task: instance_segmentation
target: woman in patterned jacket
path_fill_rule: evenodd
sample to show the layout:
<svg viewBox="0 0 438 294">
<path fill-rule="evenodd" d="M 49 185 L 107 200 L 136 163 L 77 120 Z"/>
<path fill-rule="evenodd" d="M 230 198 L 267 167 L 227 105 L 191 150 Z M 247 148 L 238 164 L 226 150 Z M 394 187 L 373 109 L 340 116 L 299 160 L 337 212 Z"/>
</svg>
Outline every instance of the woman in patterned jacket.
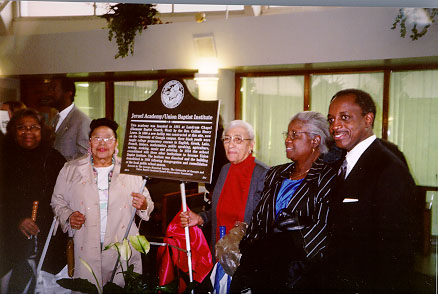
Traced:
<svg viewBox="0 0 438 294">
<path fill-rule="evenodd" d="M 331 141 L 326 118 L 320 113 L 307 111 L 296 114 L 291 120 L 288 126 L 288 131 L 284 132 L 286 152 L 287 157 L 293 162 L 273 167 L 267 173 L 262 197 L 255 211 L 245 236 L 240 243 L 242 256 L 240 265 L 233 277 L 231 288 L 232 292 L 239 292 L 250 288 L 253 293 L 261 293 L 290 291 L 301 286 L 301 280 L 311 268 L 311 264 L 320 261 L 327 243 L 327 218 L 329 211 L 329 195 L 337 171 L 322 160 L 322 156 L 328 152 Z"/>
</svg>

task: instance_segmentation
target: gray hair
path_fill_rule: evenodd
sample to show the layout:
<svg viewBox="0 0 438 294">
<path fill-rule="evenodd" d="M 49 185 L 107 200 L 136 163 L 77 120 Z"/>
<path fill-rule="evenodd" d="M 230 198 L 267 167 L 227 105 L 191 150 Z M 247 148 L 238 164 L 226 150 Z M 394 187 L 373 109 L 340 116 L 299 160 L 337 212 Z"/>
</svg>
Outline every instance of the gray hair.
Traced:
<svg viewBox="0 0 438 294">
<path fill-rule="evenodd" d="M 248 123 L 242 120 L 233 120 L 226 126 L 223 132 L 223 136 L 231 129 L 235 128 L 236 127 L 241 127 L 243 128 L 247 131 L 249 138 L 247 138 L 252 140 L 250 141 L 254 141 L 255 136 L 254 134 L 254 130 L 251 124 Z"/>
<path fill-rule="evenodd" d="M 298 120 L 304 123 L 308 129 L 308 132 L 315 137 L 315 135 L 319 135 L 321 139 L 321 142 L 319 146 L 319 150 L 321 154 L 326 154 L 329 150 L 329 146 L 332 141 L 329 130 L 329 125 L 325 116 L 318 112 L 308 111 L 303 111 L 305 112 L 300 112 L 293 116 L 290 121 Z"/>
</svg>

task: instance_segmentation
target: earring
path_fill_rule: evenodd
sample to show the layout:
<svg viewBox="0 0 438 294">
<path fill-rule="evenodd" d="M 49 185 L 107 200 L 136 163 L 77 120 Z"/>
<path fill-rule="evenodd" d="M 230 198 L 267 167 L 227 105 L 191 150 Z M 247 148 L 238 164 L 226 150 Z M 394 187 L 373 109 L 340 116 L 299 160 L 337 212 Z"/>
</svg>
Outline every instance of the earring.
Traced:
<svg viewBox="0 0 438 294">
<path fill-rule="evenodd" d="M 89 146 L 87 150 L 87 153 L 89 157 L 91 154 L 91 146 Z"/>
<path fill-rule="evenodd" d="M 313 146 L 312 148 L 312 153 L 314 153 L 315 152 L 315 148 Z"/>
</svg>

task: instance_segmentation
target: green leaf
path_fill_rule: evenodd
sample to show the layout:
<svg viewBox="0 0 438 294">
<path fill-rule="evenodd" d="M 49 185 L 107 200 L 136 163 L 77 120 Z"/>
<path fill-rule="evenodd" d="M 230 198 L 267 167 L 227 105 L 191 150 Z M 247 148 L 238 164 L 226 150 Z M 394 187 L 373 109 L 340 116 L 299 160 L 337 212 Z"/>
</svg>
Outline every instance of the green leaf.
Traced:
<svg viewBox="0 0 438 294">
<path fill-rule="evenodd" d="M 132 264 L 130 264 L 126 270 L 125 272 L 125 276 L 130 278 L 131 277 L 137 277 L 137 275 L 141 275 L 135 272 L 134 271 L 134 265 Z"/>
<path fill-rule="evenodd" d="M 99 282 L 94 272 L 91 267 L 86 261 L 79 257 L 79 258 L 81 262 L 93 276 L 95 278 L 97 285 L 99 294 L 100 292 L 101 294 L 102 290 L 100 286 Z"/>
<path fill-rule="evenodd" d="M 126 282 L 125 291 L 129 293 L 143 293 L 147 291 L 149 287 L 147 283 L 144 281 L 140 275 L 135 278 L 129 279 L 130 280 Z"/>
<path fill-rule="evenodd" d="M 107 245 L 103 248 L 103 251 L 105 251 L 113 247 L 114 245 L 114 243 Z"/>
<path fill-rule="evenodd" d="M 123 261 L 128 261 L 130 259 L 131 255 L 132 254 L 130 245 L 127 239 L 124 239 L 122 243 L 122 244 L 119 249 L 120 249 L 120 253 L 121 259 L 125 260 Z"/>
<path fill-rule="evenodd" d="M 89 272 L 93 274 L 93 271 L 91 267 L 86 261 L 79 257 L 79 258 L 81 262 L 86 268 Z"/>
<path fill-rule="evenodd" d="M 135 37 L 137 32 L 141 33 L 148 25 L 161 23 L 161 20 L 155 15 L 158 13 L 153 4 L 135 4 L 117 3 L 119 4 L 109 5 L 107 14 L 100 16 L 106 19 L 109 29 L 109 33 L 108 37 L 111 42 L 114 37 L 118 47 L 118 54 L 115 55 L 115 58 L 121 57 L 125 57 L 130 53 L 132 56 L 134 52 L 134 45 Z"/>
<path fill-rule="evenodd" d="M 104 285 L 103 289 L 103 293 L 125 293 L 124 288 L 123 288 L 118 285 L 114 283 L 108 282 L 108 283 Z"/>
<path fill-rule="evenodd" d="M 86 279 L 77 278 L 73 279 L 68 279 L 64 278 L 56 281 L 58 284 L 64 288 L 69 289 L 73 291 L 85 293 L 90 293 L 94 294 L 99 292 L 95 284 L 92 283 Z"/>
<path fill-rule="evenodd" d="M 417 40 L 425 35 L 431 27 L 430 24 L 424 24 L 416 22 L 415 18 L 412 18 L 409 14 L 404 11 L 404 9 L 400 9 L 398 14 L 395 19 L 391 29 L 396 29 L 399 24 L 400 28 L 400 36 L 404 39 L 409 29 L 413 33 L 408 36 L 414 41 Z M 421 8 L 428 17 L 431 23 L 435 23 L 436 19 L 438 16 L 438 8 Z M 409 17 L 409 22 L 408 20 Z"/>
<path fill-rule="evenodd" d="M 161 286 L 157 286 L 156 288 L 157 292 L 162 293 L 178 293 L 179 282 L 179 278 L 177 275 L 176 278 L 168 284 Z"/>
<path fill-rule="evenodd" d="M 150 244 L 144 235 L 136 235 L 134 236 L 129 236 L 129 240 L 134 249 L 135 249 L 141 253 L 147 254 L 150 250 Z"/>
</svg>

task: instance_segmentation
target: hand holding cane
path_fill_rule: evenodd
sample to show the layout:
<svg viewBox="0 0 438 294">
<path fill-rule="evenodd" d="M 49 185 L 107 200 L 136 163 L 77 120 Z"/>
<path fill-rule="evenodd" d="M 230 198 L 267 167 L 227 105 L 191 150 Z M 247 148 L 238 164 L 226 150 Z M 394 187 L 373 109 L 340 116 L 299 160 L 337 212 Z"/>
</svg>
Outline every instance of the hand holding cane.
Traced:
<svg viewBox="0 0 438 294">
<path fill-rule="evenodd" d="M 33 222 L 36 222 L 37 214 L 38 207 L 39 203 L 39 201 L 34 201 L 33 204 L 32 213 L 32 217 L 31 217 Z"/>
<path fill-rule="evenodd" d="M 25 218 L 19 223 L 18 228 L 26 237 L 27 239 L 31 239 L 32 236 L 36 236 L 39 232 L 39 228 L 35 221 L 37 217 L 38 201 L 34 201 L 32 211 L 31 217 Z"/>
</svg>

